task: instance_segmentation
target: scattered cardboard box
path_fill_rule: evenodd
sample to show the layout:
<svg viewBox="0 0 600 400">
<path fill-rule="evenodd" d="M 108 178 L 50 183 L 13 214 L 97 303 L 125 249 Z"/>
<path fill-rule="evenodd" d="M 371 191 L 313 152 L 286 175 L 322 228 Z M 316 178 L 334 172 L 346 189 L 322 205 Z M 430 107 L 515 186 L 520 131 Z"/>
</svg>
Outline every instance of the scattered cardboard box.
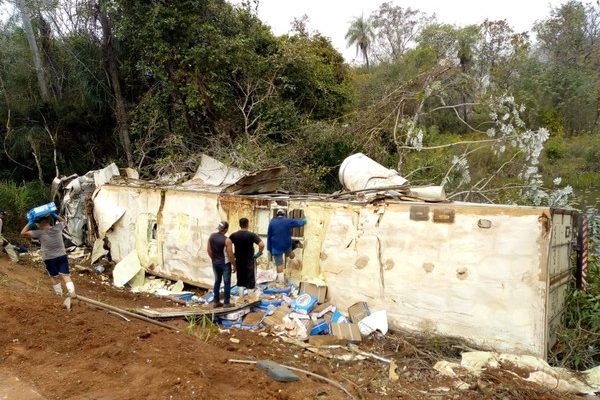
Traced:
<svg viewBox="0 0 600 400">
<path fill-rule="evenodd" d="M 335 336 L 327 335 L 317 335 L 315 336 L 309 336 L 308 340 L 308 344 L 312 346 L 328 346 L 345 345 L 347 340 L 341 339 Z"/>
<path fill-rule="evenodd" d="M 350 341 L 357 342 L 361 341 L 362 337 L 357 323 L 331 323 L 331 327 L 332 335 L 341 339 L 345 339 Z"/>
<path fill-rule="evenodd" d="M 334 312 L 336 308 L 329 302 L 325 302 L 325 303 L 317 305 L 312 311 L 310 315 L 312 316 L 310 317 L 320 318 L 324 316 L 326 314 L 330 312 Z"/>
<path fill-rule="evenodd" d="M 353 323 L 357 323 L 367 316 L 371 314 L 366 302 L 358 302 L 349 307 L 348 312 L 350 318 Z"/>
<path fill-rule="evenodd" d="M 251 312 L 249 313 L 244 316 L 242 324 L 248 326 L 258 326 L 262 321 L 264 317 L 264 313 L 259 311 L 260 312 Z"/>
<path fill-rule="evenodd" d="M 327 286 L 322 285 L 318 285 L 313 283 L 302 281 L 304 282 L 300 282 L 299 291 L 300 294 L 305 293 L 309 294 L 312 296 L 317 298 L 317 303 L 320 304 L 325 303 L 327 295 Z"/>
<path fill-rule="evenodd" d="M 263 323 L 268 326 L 271 327 L 279 326 L 284 324 L 283 320 L 289 312 L 289 308 L 286 306 L 282 306 L 275 309 L 272 315 L 267 316 L 263 319 Z"/>
</svg>

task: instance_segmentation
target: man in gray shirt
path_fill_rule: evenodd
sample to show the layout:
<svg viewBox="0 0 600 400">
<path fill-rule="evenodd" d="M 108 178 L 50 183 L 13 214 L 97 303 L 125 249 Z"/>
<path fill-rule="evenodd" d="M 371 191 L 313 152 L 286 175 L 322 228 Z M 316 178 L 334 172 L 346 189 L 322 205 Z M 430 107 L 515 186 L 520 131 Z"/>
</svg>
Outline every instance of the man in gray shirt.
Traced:
<svg viewBox="0 0 600 400">
<path fill-rule="evenodd" d="M 76 297 L 74 284 L 70 277 L 68 261 L 62 236 L 62 232 L 65 226 L 65 219 L 55 214 L 42 217 L 36 220 L 35 224 L 27 225 L 21 230 L 21 235 L 25 237 L 35 238 L 40 241 L 42 254 L 47 271 L 52 281 L 54 292 L 58 295 L 62 295 L 61 277 L 64 282 L 70 297 L 72 298 Z"/>
</svg>

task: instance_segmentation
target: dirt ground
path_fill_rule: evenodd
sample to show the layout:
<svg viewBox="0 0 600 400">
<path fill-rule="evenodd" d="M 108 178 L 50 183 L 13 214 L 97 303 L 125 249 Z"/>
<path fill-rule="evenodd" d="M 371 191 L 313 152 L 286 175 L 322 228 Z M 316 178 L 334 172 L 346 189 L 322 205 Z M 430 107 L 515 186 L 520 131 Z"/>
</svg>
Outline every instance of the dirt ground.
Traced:
<svg viewBox="0 0 600 400">
<path fill-rule="evenodd" d="M 233 330 L 228 333 L 220 333 L 207 329 L 187 333 L 185 320 L 172 320 L 167 322 L 182 329 L 180 333 L 134 319 L 127 321 L 116 315 L 78 301 L 70 312 L 62 307 L 62 299 L 52 294 L 49 281 L 40 263 L 9 264 L 7 255 L 0 256 L 0 399 L 16 400 L 35 399 L 92 399 L 96 400 L 141 399 L 266 399 L 297 400 L 306 399 L 331 400 L 349 398 L 341 390 L 329 384 L 303 374 L 298 382 L 282 383 L 274 381 L 253 365 L 231 364 L 228 359 L 268 359 L 316 373 L 338 382 L 350 392 L 355 399 L 561 399 L 576 398 L 524 382 L 506 370 L 488 370 L 480 377 L 465 381 L 471 386 L 466 390 L 454 390 L 452 381 L 440 376 L 432 367 L 437 359 L 458 359 L 461 349 L 433 338 L 428 348 L 422 342 L 398 333 L 366 341 L 360 345 L 361 349 L 395 360 L 399 377 L 396 381 L 389 378 L 389 365 L 373 360 L 343 362 L 327 359 L 271 336 L 262 336 L 257 332 Z M 78 294 L 124 308 L 147 306 L 174 306 L 167 300 L 144 294 L 136 294 L 112 287 L 96 273 L 72 271 Z"/>
</svg>

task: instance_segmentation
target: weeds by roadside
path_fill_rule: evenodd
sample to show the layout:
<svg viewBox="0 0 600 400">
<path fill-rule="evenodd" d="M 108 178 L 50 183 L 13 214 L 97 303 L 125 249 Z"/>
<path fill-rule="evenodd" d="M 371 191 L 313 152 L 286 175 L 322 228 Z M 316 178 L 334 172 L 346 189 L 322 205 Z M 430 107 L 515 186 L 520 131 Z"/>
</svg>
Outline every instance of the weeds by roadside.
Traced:
<svg viewBox="0 0 600 400">
<path fill-rule="evenodd" d="M 186 333 L 196 337 L 206 342 L 211 338 L 217 336 L 219 332 L 219 328 L 212 320 L 209 316 L 205 315 L 195 315 L 186 317 L 187 325 L 185 329 Z"/>
</svg>

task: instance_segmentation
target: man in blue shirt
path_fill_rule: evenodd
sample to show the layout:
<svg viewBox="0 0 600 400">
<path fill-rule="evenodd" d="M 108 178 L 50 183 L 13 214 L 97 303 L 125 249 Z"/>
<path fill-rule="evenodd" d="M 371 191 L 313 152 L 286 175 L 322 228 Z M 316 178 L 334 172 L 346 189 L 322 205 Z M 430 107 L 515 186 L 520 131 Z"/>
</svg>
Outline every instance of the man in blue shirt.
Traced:
<svg viewBox="0 0 600 400">
<path fill-rule="evenodd" d="M 273 257 L 277 270 L 277 282 L 284 283 L 284 256 L 291 256 L 292 250 L 292 229 L 306 224 L 306 219 L 294 219 L 286 218 L 285 210 L 279 208 L 276 213 L 276 218 L 272 219 L 269 224 L 267 236 L 267 249 Z"/>
</svg>

